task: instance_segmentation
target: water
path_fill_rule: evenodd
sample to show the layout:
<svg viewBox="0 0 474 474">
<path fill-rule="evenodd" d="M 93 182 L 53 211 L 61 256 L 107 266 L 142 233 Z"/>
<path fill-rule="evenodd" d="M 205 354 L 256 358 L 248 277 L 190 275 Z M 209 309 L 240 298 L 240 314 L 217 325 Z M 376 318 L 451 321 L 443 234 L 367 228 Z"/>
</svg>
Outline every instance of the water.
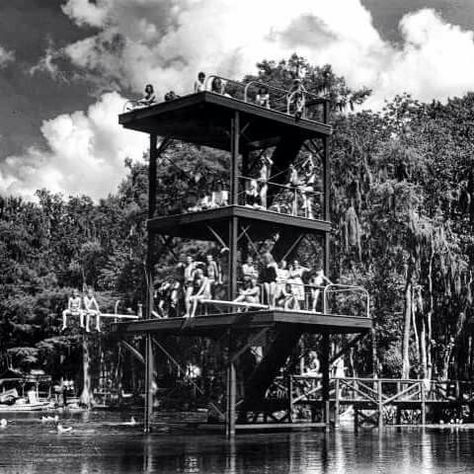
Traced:
<svg viewBox="0 0 474 474">
<path fill-rule="evenodd" d="M 130 415 L 92 413 L 87 415 L 62 416 L 64 425 L 74 427 L 71 433 L 58 434 L 53 424 L 42 424 L 37 414 L 0 415 L 10 420 L 9 426 L 0 430 L 0 474 L 33 473 L 115 473 L 208 473 L 231 474 L 327 473 L 332 474 L 353 473 L 442 474 L 474 473 L 474 429 L 458 428 L 433 429 L 405 428 L 400 431 L 386 428 L 380 436 L 377 431 L 362 431 L 356 435 L 348 428 L 328 435 L 319 432 L 239 434 L 234 443 L 227 443 L 221 434 L 191 433 L 175 428 L 171 430 L 164 426 L 150 435 L 143 435 L 140 427 L 119 423 L 130 419 Z"/>
</svg>

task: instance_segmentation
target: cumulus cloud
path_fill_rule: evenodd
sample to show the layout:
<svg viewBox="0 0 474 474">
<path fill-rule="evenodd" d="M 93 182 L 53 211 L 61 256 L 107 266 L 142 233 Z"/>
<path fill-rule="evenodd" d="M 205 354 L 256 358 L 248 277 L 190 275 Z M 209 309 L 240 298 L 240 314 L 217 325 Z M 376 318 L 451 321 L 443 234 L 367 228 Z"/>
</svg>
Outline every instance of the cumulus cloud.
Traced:
<svg viewBox="0 0 474 474">
<path fill-rule="evenodd" d="M 10 51 L 6 49 L 0 45 L 0 69 L 6 66 L 9 62 L 13 61 L 15 56 L 13 51 Z"/>
<path fill-rule="evenodd" d="M 155 83 L 161 93 L 173 88 L 181 93 L 188 91 L 195 73 L 200 70 L 213 71 L 236 77 L 254 71 L 255 63 L 263 58 L 276 59 L 287 57 L 295 51 L 317 64 L 329 63 L 355 87 L 364 85 L 374 89 L 371 106 L 380 106 L 384 99 L 405 91 L 421 99 L 443 98 L 469 90 L 474 81 L 474 52 L 473 33 L 447 23 L 434 10 L 424 9 L 405 15 L 399 24 L 403 40 L 398 47 L 384 41 L 374 26 L 370 12 L 357 0 L 300 0 L 296 2 L 284 2 L 244 0 L 106 0 L 90 3 L 86 0 L 69 0 L 63 10 L 76 22 L 100 27 L 99 33 L 69 46 L 62 52 L 78 67 L 85 68 L 126 87 L 139 92 L 147 81 Z"/>
<path fill-rule="evenodd" d="M 448 23 L 432 9 L 423 9 L 404 16 L 399 25 L 402 41 L 397 46 L 385 41 L 373 25 L 371 14 L 359 0 L 299 0 L 295 2 L 277 2 L 269 0 L 96 0 L 67 0 L 62 9 L 76 24 L 95 28 L 95 33 L 56 52 L 49 50 L 37 68 L 54 74 L 56 61 L 65 59 L 88 77 L 96 79 L 99 86 L 141 92 L 145 83 L 153 83 L 160 95 L 172 89 L 181 94 L 189 92 L 197 71 L 215 72 L 236 78 L 255 71 L 255 63 L 265 58 L 277 60 L 288 57 L 294 52 L 304 56 L 313 64 L 322 65 L 328 63 L 354 87 L 367 86 L 375 92 L 367 105 L 377 108 L 396 94 L 407 92 L 422 100 L 439 99 L 462 94 L 471 89 L 474 82 L 474 51 L 473 32 Z M 123 156 L 142 153 L 143 136 L 116 128 L 116 116 L 121 107 L 119 94 L 106 94 L 86 114 L 81 112 L 61 116 L 44 124 L 42 130 L 50 151 L 44 152 L 33 148 L 23 157 L 10 157 L 0 168 L 0 190 L 27 192 L 42 186 L 67 192 L 88 192 L 97 197 L 106 195 L 121 178 Z"/>
<path fill-rule="evenodd" d="M 65 114 L 44 122 L 41 129 L 48 147 L 48 152 L 38 148 L 30 148 L 23 156 L 10 156 L 0 164 L 0 193 L 5 194 L 19 194 L 29 198 L 33 197 L 36 190 L 44 187 L 54 192 L 61 192 L 66 195 L 86 193 L 97 199 L 115 191 L 124 174 L 124 159 L 128 157 L 137 159 L 141 158 L 146 148 L 147 139 L 145 135 L 124 130 L 118 125 L 117 116 L 122 110 L 124 99 L 117 93 L 103 94 L 101 99 L 89 108 L 86 113 L 79 111 L 69 114 Z"/>
</svg>

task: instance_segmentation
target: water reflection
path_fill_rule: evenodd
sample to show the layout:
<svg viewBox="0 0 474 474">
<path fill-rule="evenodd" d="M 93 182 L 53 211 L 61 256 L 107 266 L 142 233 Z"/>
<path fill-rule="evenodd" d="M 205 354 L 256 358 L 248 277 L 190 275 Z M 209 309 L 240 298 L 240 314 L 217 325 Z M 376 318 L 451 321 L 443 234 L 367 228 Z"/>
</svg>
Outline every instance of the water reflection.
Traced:
<svg viewBox="0 0 474 474">
<path fill-rule="evenodd" d="M 474 448 L 474 431 L 465 428 L 384 430 L 381 434 L 376 430 L 356 433 L 346 430 L 329 433 L 316 432 L 251 434 L 239 435 L 233 443 L 226 442 L 222 435 L 184 432 L 176 429 L 170 432 L 157 432 L 144 436 L 139 427 L 123 424 L 131 414 L 93 414 L 89 416 L 71 416 L 63 422 L 74 427 L 74 432 L 58 435 L 52 425 L 46 426 L 38 421 L 37 417 L 23 415 L 12 418 L 8 427 L 0 432 L 0 473 L 7 473 L 131 473 L 135 472 L 154 473 L 202 473 L 237 474 L 319 473 L 336 474 L 349 473 L 446 474 L 454 472 L 474 472 L 474 461 L 471 454 Z"/>
</svg>

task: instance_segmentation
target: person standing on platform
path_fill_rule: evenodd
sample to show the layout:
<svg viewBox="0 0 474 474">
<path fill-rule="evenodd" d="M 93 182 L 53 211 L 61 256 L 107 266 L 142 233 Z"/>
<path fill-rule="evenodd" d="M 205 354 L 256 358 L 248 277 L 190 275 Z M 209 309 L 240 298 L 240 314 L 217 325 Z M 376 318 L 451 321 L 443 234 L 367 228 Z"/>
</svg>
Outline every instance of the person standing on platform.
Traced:
<svg viewBox="0 0 474 474">
<path fill-rule="evenodd" d="M 333 283 L 324 275 L 324 271 L 320 268 L 310 280 L 311 289 L 312 303 L 312 312 L 316 312 L 320 291 L 324 287 L 324 283 L 331 284 Z"/>
<path fill-rule="evenodd" d="M 298 172 L 294 164 L 289 165 L 289 178 L 288 185 L 291 190 L 292 194 L 292 215 L 297 216 L 298 214 L 298 191 L 301 183 L 299 177 Z"/>
<path fill-rule="evenodd" d="M 80 326 L 84 328 L 84 315 L 82 310 L 81 299 L 79 295 L 79 291 L 77 289 L 73 289 L 71 295 L 68 300 L 68 308 L 62 312 L 63 323 L 62 330 L 65 330 L 67 326 L 67 316 L 79 316 L 80 320 Z"/>
<path fill-rule="evenodd" d="M 91 316 L 95 317 L 96 325 L 96 329 L 99 333 L 101 331 L 100 326 L 100 312 L 98 304 L 95 298 L 93 290 L 89 289 L 83 299 L 84 303 L 84 307 L 86 318 L 86 332 L 89 332 L 89 324 Z"/>
<path fill-rule="evenodd" d="M 241 269 L 242 278 L 244 281 L 247 277 L 248 279 L 255 278 L 258 280 L 259 273 L 254 263 L 252 256 L 248 255 L 246 261 L 242 266 Z"/>
<path fill-rule="evenodd" d="M 258 185 L 256 179 L 251 179 L 248 183 L 248 185 L 245 191 L 245 205 L 248 207 L 252 207 L 258 209 L 262 209 L 260 194 L 258 190 Z"/>
<path fill-rule="evenodd" d="M 261 280 L 264 285 L 267 304 L 271 307 L 275 307 L 275 303 L 277 279 L 277 272 L 278 268 L 276 263 L 271 253 L 269 251 L 263 255 L 264 267 L 260 275 Z"/>
<path fill-rule="evenodd" d="M 293 293 L 298 301 L 299 306 L 304 308 L 305 292 L 304 284 L 302 278 L 303 274 L 309 271 L 309 269 L 300 265 L 298 260 L 294 260 L 293 264 L 289 268 L 289 280 L 292 285 Z"/>
<path fill-rule="evenodd" d="M 202 262 L 198 262 L 194 260 L 192 256 L 188 255 L 186 258 L 186 263 L 184 266 L 184 287 L 185 307 L 185 311 L 186 315 L 189 315 L 191 310 L 191 297 L 194 291 L 193 285 L 194 279 L 194 275 L 199 265 L 202 265 Z"/>
<path fill-rule="evenodd" d="M 281 260 L 277 271 L 277 281 L 276 298 L 279 298 L 281 294 L 282 294 L 286 291 L 285 290 L 289 276 L 289 271 L 287 267 L 287 263 L 286 260 Z"/>
<path fill-rule="evenodd" d="M 205 88 L 205 77 L 206 77 L 204 72 L 199 72 L 198 75 L 197 79 L 194 83 L 194 92 L 197 93 L 207 90 Z"/>
<path fill-rule="evenodd" d="M 304 164 L 303 168 L 307 167 L 305 175 L 305 183 L 302 189 L 303 204 L 304 216 L 310 219 L 314 219 L 313 212 L 314 195 L 316 179 L 316 172 L 313 160 L 312 154 L 309 154 L 308 158 Z"/>
<path fill-rule="evenodd" d="M 264 107 L 268 109 L 270 108 L 270 96 L 267 89 L 264 87 L 260 87 L 256 96 L 256 104 L 260 106 Z"/>
<path fill-rule="evenodd" d="M 216 262 L 211 254 L 206 254 L 206 275 L 209 281 L 210 291 L 211 297 L 214 298 L 215 289 L 216 285 L 222 284 L 218 263 Z"/>
<path fill-rule="evenodd" d="M 265 209 L 267 208 L 267 199 L 268 183 L 270 179 L 271 173 L 271 169 L 273 162 L 265 151 L 260 159 L 260 169 L 259 173 L 260 189 L 259 193 L 261 206 Z"/>
</svg>

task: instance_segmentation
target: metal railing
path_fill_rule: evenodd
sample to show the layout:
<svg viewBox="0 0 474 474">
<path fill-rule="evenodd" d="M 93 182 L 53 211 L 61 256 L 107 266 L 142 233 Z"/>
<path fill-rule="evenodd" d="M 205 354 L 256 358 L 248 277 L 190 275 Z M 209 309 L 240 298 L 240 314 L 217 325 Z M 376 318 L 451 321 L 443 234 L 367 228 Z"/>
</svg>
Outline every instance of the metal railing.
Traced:
<svg viewBox="0 0 474 474">
<path fill-rule="evenodd" d="M 322 219 L 322 206 L 320 200 L 323 192 L 314 190 L 314 186 L 302 184 L 297 186 L 289 184 L 282 184 L 244 176 L 238 177 L 244 184 L 239 191 L 239 204 L 248 207 L 276 212 L 284 214 L 314 219 Z M 271 195 L 271 203 L 268 202 L 267 195 Z M 250 192 L 253 186 L 253 194 Z"/>
<path fill-rule="evenodd" d="M 267 83 L 261 82 L 256 80 L 243 83 L 214 74 L 210 74 L 206 79 L 205 84 L 205 90 L 230 97 L 239 100 L 273 110 L 288 115 L 292 115 L 291 110 L 293 104 L 297 93 L 302 94 L 304 104 L 302 108 L 302 113 L 301 118 L 312 120 L 317 120 L 327 124 L 329 120 L 329 100 L 306 91 L 294 91 L 282 89 Z M 258 91 L 263 89 L 268 92 L 268 98 L 263 105 L 257 103 L 257 99 Z M 213 90 L 213 84 L 217 79 L 221 83 L 216 86 L 220 90 Z M 318 110 L 318 106 L 322 106 L 322 110 Z"/>
</svg>

